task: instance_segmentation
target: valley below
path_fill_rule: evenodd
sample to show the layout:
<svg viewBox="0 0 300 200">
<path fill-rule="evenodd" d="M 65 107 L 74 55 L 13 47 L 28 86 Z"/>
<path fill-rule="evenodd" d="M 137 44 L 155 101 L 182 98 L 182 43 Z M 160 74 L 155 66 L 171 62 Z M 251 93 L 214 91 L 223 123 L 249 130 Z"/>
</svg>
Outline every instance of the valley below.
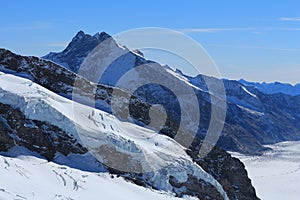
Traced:
<svg viewBox="0 0 300 200">
<path fill-rule="evenodd" d="M 298 200 L 300 195 L 300 189 L 299 185 L 300 181 L 300 142 L 299 141 L 295 142 L 283 142 L 272 145 L 267 145 L 265 146 L 273 149 L 265 153 L 261 156 L 248 156 L 237 153 L 231 152 L 231 155 L 240 159 L 245 165 L 252 183 L 256 189 L 257 194 L 260 198 L 265 200 L 280 199 Z"/>
</svg>

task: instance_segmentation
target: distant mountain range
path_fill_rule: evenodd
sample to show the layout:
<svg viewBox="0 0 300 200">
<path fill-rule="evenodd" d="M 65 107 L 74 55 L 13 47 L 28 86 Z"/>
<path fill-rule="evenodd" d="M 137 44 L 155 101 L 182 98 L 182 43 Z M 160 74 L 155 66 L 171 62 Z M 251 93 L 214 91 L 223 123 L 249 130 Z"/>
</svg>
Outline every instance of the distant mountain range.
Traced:
<svg viewBox="0 0 300 200">
<path fill-rule="evenodd" d="M 286 94 L 294 96 L 300 95 L 300 84 L 291 85 L 291 84 L 286 83 L 282 83 L 278 82 L 270 83 L 262 82 L 264 83 L 253 82 L 249 82 L 243 79 L 240 79 L 239 82 L 244 85 L 249 87 L 253 87 L 266 94 L 274 94 L 279 93 Z"/>
</svg>

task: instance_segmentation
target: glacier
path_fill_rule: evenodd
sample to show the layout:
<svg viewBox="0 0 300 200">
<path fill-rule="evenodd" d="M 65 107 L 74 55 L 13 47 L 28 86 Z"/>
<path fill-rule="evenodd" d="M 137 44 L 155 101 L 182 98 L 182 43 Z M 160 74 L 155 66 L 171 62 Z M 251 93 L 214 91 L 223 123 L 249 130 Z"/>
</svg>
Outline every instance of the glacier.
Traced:
<svg viewBox="0 0 300 200">
<path fill-rule="evenodd" d="M 235 157 L 240 159 L 245 165 L 251 179 L 257 191 L 257 194 L 264 200 L 282 199 L 297 200 L 299 199 L 300 192 L 299 188 L 300 176 L 300 155 L 299 151 L 300 147 L 300 141 L 290 141 L 286 142 L 281 142 L 276 144 L 270 145 L 265 146 L 274 149 L 265 153 L 261 156 L 252 156 L 240 154 L 241 153 L 231 152 L 231 155 Z"/>
</svg>

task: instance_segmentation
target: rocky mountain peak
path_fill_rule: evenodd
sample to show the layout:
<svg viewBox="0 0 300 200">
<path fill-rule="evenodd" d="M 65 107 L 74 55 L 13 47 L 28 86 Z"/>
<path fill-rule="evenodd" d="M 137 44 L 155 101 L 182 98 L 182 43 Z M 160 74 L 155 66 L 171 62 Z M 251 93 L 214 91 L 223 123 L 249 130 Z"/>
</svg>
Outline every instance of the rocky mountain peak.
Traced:
<svg viewBox="0 0 300 200">
<path fill-rule="evenodd" d="M 93 37 L 95 37 L 97 40 L 102 41 L 103 41 L 111 37 L 110 35 L 105 32 L 101 32 L 99 33 L 100 32 L 96 33 Z"/>
<path fill-rule="evenodd" d="M 81 31 L 78 31 L 76 35 L 73 38 L 71 44 L 74 41 L 79 41 L 95 39 L 99 41 L 100 42 L 104 41 L 104 40 L 109 38 L 111 37 L 108 33 L 104 32 L 98 32 L 94 35 L 92 36 L 88 34 L 87 35 L 84 31 L 80 30 Z"/>
<path fill-rule="evenodd" d="M 84 37 L 86 34 L 85 35 L 84 31 L 80 30 L 76 35 L 74 38 L 75 39 L 76 38 L 80 39 Z"/>
<path fill-rule="evenodd" d="M 118 44 L 110 35 L 105 32 L 99 32 L 92 36 L 83 32 L 84 31 L 79 31 L 73 38 L 66 48 L 62 52 L 54 53 L 52 52 L 41 58 L 43 58 L 52 61 L 68 69 L 73 72 L 77 73 L 82 63 L 91 51 L 101 43 L 111 37 L 111 41 L 109 43 L 113 43 L 116 45 L 102 45 L 98 55 L 99 56 L 105 58 L 107 53 L 105 52 L 110 52 L 113 54 L 120 54 L 121 56 L 114 60 L 110 65 L 111 71 L 107 71 L 108 77 L 101 79 L 103 84 L 114 85 L 115 81 L 116 80 L 127 71 L 140 64 L 146 62 L 146 61 L 142 52 L 138 50 L 130 50 L 124 46 Z M 112 73 L 114 77 L 110 77 Z"/>
<path fill-rule="evenodd" d="M 80 66 L 83 61 L 87 56 L 95 47 L 108 38 L 112 37 L 111 36 L 105 32 L 97 33 L 93 36 L 85 33 L 84 31 L 80 30 L 73 38 L 66 48 L 61 52 L 55 53 L 57 52 L 51 52 L 48 54 L 42 57 L 42 58 L 50 60 L 59 64 L 69 69 L 74 72 L 77 72 Z"/>
<path fill-rule="evenodd" d="M 85 33 L 81 30 L 73 37 L 73 38 L 66 48 L 63 52 L 67 52 L 72 50 L 77 49 L 84 45 L 85 48 L 80 50 L 90 51 L 92 47 L 96 46 L 101 42 L 110 37 L 109 35 L 103 32 L 104 33 L 98 33 L 93 36 L 90 35 Z"/>
</svg>

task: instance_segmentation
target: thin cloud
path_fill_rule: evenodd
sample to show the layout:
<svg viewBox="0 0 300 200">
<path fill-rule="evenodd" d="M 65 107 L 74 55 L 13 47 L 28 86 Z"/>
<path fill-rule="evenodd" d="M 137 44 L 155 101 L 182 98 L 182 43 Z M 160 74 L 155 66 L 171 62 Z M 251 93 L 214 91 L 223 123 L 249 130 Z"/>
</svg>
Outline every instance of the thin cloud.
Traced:
<svg viewBox="0 0 300 200">
<path fill-rule="evenodd" d="M 24 31 L 39 30 L 51 28 L 52 24 L 47 22 L 43 23 L 37 23 L 29 25 L 25 26 L 27 25 L 19 25 L 7 27 L 1 27 L 0 30 L 2 32 L 17 32 Z"/>
<path fill-rule="evenodd" d="M 221 47 L 237 48 L 248 49 L 260 49 L 267 50 L 284 51 L 300 51 L 300 49 L 296 48 L 288 48 L 272 47 L 256 46 L 242 46 L 234 45 L 218 44 L 210 44 L 206 46 Z"/>
<path fill-rule="evenodd" d="M 46 46 L 55 47 L 66 47 L 68 43 L 69 42 L 60 42 L 56 43 L 50 43 L 46 44 Z"/>
<path fill-rule="evenodd" d="M 300 21 L 300 17 L 293 17 L 295 18 L 288 17 L 284 17 L 279 19 L 281 21 Z"/>
<path fill-rule="evenodd" d="M 239 32 L 243 31 L 248 32 L 246 31 L 251 32 L 254 34 L 262 34 L 263 32 L 282 31 L 300 31 L 300 28 L 292 28 L 276 27 L 272 27 L 256 28 L 251 27 L 253 28 L 248 27 L 250 28 L 196 28 L 182 29 L 178 30 L 184 33 L 209 33 L 228 32 Z"/>
<path fill-rule="evenodd" d="M 62 41 L 64 42 L 60 42 L 46 43 L 39 43 L 33 44 L 36 46 L 40 46 L 55 47 L 65 47 L 69 44 L 68 43 L 67 41 Z"/>
<path fill-rule="evenodd" d="M 186 33 L 213 33 L 220 32 L 237 31 L 252 31 L 256 29 L 253 28 L 191 28 L 187 29 L 182 29 L 179 31 Z"/>
<path fill-rule="evenodd" d="M 270 27 L 268 28 L 263 29 L 266 31 L 300 31 L 300 28 L 289 28 L 275 27 Z"/>
</svg>

